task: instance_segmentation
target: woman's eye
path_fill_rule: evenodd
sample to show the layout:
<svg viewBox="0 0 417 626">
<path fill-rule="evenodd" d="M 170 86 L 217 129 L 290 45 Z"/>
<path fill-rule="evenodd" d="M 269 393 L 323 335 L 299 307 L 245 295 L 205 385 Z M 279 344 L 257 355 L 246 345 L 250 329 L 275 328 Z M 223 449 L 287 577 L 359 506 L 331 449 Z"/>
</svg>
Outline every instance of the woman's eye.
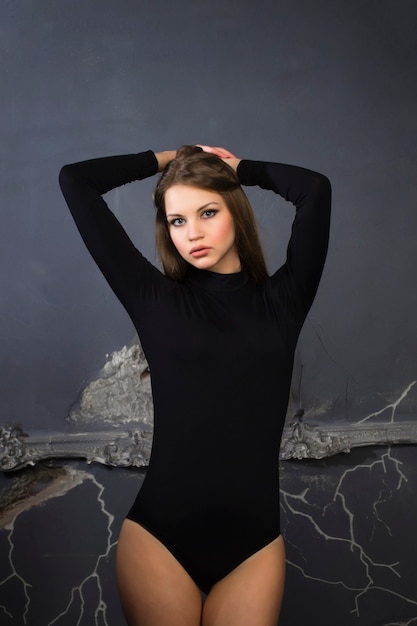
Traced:
<svg viewBox="0 0 417 626">
<path fill-rule="evenodd" d="M 205 218 L 209 218 L 214 216 L 217 212 L 216 210 L 212 209 L 207 209 L 202 213 L 202 217 Z"/>
<path fill-rule="evenodd" d="M 184 223 L 184 219 L 182 218 L 175 218 L 171 220 L 170 223 L 173 226 L 180 226 Z"/>
</svg>

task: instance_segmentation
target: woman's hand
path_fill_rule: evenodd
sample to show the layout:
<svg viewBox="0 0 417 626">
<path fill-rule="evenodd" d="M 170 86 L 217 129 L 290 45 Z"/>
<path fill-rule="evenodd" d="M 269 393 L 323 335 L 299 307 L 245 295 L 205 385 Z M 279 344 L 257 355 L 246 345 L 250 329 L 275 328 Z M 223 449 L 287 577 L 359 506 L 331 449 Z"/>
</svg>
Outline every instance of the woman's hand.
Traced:
<svg viewBox="0 0 417 626">
<path fill-rule="evenodd" d="M 162 172 L 169 163 L 171 161 L 175 158 L 177 153 L 175 149 L 174 151 L 168 151 L 156 152 L 155 155 L 157 159 L 158 163 L 158 172 Z"/>
<path fill-rule="evenodd" d="M 195 144 L 205 152 L 216 155 L 223 160 L 236 171 L 238 165 L 240 161 L 234 154 L 222 147 L 215 147 L 199 144 Z M 163 151 L 155 153 L 158 163 L 158 172 L 162 172 L 164 170 L 171 160 L 175 159 L 177 152 L 172 150 L 170 151 Z"/>
<path fill-rule="evenodd" d="M 205 152 L 213 154 L 225 160 L 225 159 L 232 158 L 236 158 L 234 154 L 224 148 L 220 147 L 214 147 L 205 145 L 197 144 L 196 144 L 198 148 L 199 147 Z"/>
<path fill-rule="evenodd" d="M 215 147 L 199 144 L 195 144 L 199 147 L 205 152 L 213 154 L 219 157 L 227 163 L 231 167 L 236 171 L 238 165 L 241 160 L 229 151 L 224 148 L 220 147 Z"/>
</svg>

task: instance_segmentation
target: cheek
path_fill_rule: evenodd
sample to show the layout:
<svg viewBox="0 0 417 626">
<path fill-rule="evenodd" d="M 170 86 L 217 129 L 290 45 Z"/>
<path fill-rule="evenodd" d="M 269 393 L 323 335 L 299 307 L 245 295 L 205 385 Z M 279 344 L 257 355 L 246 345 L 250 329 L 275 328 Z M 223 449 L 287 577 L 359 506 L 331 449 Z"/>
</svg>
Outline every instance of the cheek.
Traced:
<svg viewBox="0 0 417 626">
<path fill-rule="evenodd" d="M 219 227 L 218 234 L 219 238 L 220 238 L 226 241 L 234 241 L 235 237 L 235 231 L 234 224 L 232 219 L 228 219 Z"/>
<path fill-rule="evenodd" d="M 180 251 L 181 249 L 181 239 L 179 231 L 173 229 L 168 231 L 172 242 L 177 250 Z"/>
</svg>

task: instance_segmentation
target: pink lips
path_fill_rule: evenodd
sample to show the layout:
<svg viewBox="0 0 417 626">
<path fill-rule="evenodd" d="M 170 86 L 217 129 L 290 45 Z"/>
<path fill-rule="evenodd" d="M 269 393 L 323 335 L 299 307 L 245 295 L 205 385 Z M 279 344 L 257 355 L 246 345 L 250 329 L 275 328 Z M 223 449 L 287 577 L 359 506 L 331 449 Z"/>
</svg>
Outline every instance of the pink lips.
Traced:
<svg viewBox="0 0 417 626">
<path fill-rule="evenodd" d="M 203 256 L 208 253 L 209 249 L 208 247 L 198 246 L 199 247 L 195 247 L 190 250 L 190 253 L 193 257 L 198 258 Z"/>
</svg>

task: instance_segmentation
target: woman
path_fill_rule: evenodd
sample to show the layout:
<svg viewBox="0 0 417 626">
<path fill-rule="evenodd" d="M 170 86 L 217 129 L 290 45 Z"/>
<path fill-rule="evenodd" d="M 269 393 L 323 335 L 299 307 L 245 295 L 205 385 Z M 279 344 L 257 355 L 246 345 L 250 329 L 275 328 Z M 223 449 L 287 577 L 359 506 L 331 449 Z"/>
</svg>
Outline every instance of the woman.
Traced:
<svg viewBox="0 0 417 626">
<path fill-rule="evenodd" d="M 62 190 L 86 245 L 135 325 L 150 367 L 154 402 L 155 429 L 150 465 L 142 487 L 122 527 L 117 551 L 117 575 L 123 607 L 129 626 L 275 626 L 279 615 L 285 578 L 285 551 L 279 523 L 278 450 L 287 407 L 295 347 L 300 330 L 317 290 L 327 250 L 330 207 L 330 185 L 325 176 L 294 166 L 237 159 L 225 149 L 203 146 L 182 148 L 177 152 L 151 152 L 93 160 L 63 167 L 60 177 Z M 163 172 L 155 191 L 158 248 L 164 269 L 164 275 L 139 253 L 101 196 L 114 187 L 158 173 Z M 285 264 L 268 278 L 251 207 L 240 185 L 256 185 L 279 194 L 297 206 Z M 203 607 L 200 589 L 208 595 Z"/>
</svg>

